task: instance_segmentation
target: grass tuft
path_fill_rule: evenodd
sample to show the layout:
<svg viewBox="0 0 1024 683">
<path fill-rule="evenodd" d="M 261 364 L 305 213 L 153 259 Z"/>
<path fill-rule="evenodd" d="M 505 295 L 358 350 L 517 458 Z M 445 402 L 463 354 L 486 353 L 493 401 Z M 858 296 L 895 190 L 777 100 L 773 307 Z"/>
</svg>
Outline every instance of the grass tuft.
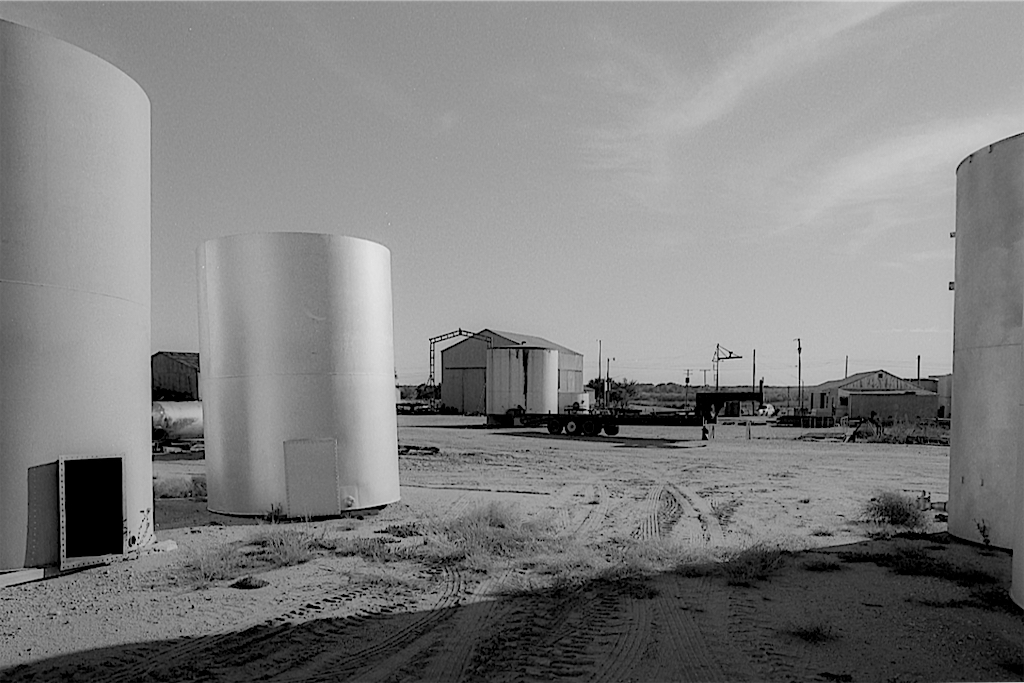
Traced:
<svg viewBox="0 0 1024 683">
<path fill-rule="evenodd" d="M 828 572 L 839 571 L 843 569 L 843 565 L 836 559 L 832 557 L 822 557 L 808 560 L 803 564 L 803 568 L 808 571 L 819 572 Z"/>
<path fill-rule="evenodd" d="M 729 585 L 750 586 L 754 580 L 765 580 L 781 569 L 786 552 L 778 546 L 774 546 L 763 543 L 758 543 L 739 551 L 726 559 L 721 565 L 721 570 L 726 577 Z"/>
<path fill-rule="evenodd" d="M 881 525 L 888 525 L 910 529 L 917 529 L 923 527 L 925 523 L 925 515 L 918 507 L 917 501 L 909 496 L 893 491 L 880 491 L 862 508 L 863 516 L 868 520 Z"/>
<path fill-rule="evenodd" d="M 178 579 L 189 585 L 201 588 L 217 581 L 236 579 L 244 575 L 268 571 L 276 568 L 301 564 L 313 558 L 328 545 L 323 538 L 306 532 L 280 528 L 275 528 L 265 531 L 261 531 L 243 541 L 193 552 L 187 555 L 176 571 Z"/>
</svg>

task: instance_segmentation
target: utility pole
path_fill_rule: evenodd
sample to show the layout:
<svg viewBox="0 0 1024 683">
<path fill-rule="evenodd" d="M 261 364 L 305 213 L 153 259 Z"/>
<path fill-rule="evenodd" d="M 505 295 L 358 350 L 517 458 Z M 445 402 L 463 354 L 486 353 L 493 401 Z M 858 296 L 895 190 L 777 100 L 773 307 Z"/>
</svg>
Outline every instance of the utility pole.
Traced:
<svg viewBox="0 0 1024 683">
<path fill-rule="evenodd" d="M 690 384 L 690 375 L 692 371 L 691 369 L 685 369 L 686 377 L 685 375 L 684 394 L 684 410 L 689 401 L 688 392 Z"/>
<path fill-rule="evenodd" d="M 598 387 L 603 389 L 602 374 L 601 376 L 602 368 L 602 340 L 598 340 L 599 342 L 599 356 L 598 369 L 599 373 L 598 378 Z M 603 401 L 603 394 L 602 399 Z"/>
<path fill-rule="evenodd" d="M 606 364 L 607 366 L 605 376 L 605 399 L 604 404 L 606 408 L 608 404 L 608 396 L 610 389 L 611 382 L 610 375 L 610 362 L 616 358 L 610 357 L 606 359 Z"/>
<path fill-rule="evenodd" d="M 756 379 L 756 349 L 753 350 L 752 365 L 752 391 L 756 391 L 757 382 Z"/>
<path fill-rule="evenodd" d="M 799 414 L 803 414 L 802 382 L 802 347 L 800 338 L 795 339 L 798 343 L 798 390 Z"/>
<path fill-rule="evenodd" d="M 846 355 L 845 367 L 844 374 L 844 378 L 846 378 L 849 376 L 848 373 L 848 365 L 849 357 L 850 356 Z"/>
<path fill-rule="evenodd" d="M 706 387 L 707 385 L 707 381 L 706 374 L 708 371 L 708 369 L 702 369 L 703 377 L 703 386 Z"/>
<path fill-rule="evenodd" d="M 716 393 L 719 389 L 719 362 L 723 360 L 736 359 L 741 359 L 742 357 L 721 346 L 720 344 L 716 344 L 716 350 L 712 360 L 713 360 L 715 374 L 716 386 L 715 385 Z M 723 351 L 726 355 L 722 355 Z"/>
<path fill-rule="evenodd" d="M 917 357 L 917 384 L 920 389 L 921 375 L 921 357 L 919 354 Z"/>
</svg>

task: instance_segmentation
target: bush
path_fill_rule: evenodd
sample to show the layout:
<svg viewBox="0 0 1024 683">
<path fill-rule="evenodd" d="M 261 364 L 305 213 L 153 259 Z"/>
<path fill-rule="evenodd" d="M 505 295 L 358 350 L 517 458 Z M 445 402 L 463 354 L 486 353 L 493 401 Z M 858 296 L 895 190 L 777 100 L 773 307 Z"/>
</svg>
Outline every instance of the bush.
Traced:
<svg viewBox="0 0 1024 683">
<path fill-rule="evenodd" d="M 759 543 L 741 550 L 726 560 L 721 566 L 722 570 L 730 585 L 749 585 L 754 580 L 764 580 L 778 571 L 781 567 L 786 552 L 777 546 L 770 546 L 763 543 Z"/>
<path fill-rule="evenodd" d="M 925 514 L 918 508 L 917 501 L 909 496 L 893 491 L 881 491 L 866 504 L 863 509 L 863 516 L 870 521 L 881 524 L 885 524 L 913 529 L 922 527 L 925 523 Z"/>
<path fill-rule="evenodd" d="M 837 559 L 830 557 L 818 558 L 808 560 L 804 563 L 803 568 L 808 571 L 823 572 L 839 571 L 844 567 Z"/>
<path fill-rule="evenodd" d="M 220 580 L 230 580 L 251 574 L 303 563 L 311 559 L 328 545 L 321 539 L 307 532 L 276 528 L 268 531 L 258 532 L 247 540 L 190 553 L 177 571 L 179 577 L 189 584 L 201 586 Z"/>
</svg>

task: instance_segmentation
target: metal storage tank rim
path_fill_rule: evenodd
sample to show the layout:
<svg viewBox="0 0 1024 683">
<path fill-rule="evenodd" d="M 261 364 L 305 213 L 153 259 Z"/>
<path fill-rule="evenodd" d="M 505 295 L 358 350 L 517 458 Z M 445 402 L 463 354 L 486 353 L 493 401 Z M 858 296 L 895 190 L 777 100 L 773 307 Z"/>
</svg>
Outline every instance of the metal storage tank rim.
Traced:
<svg viewBox="0 0 1024 683">
<path fill-rule="evenodd" d="M 991 153 L 995 147 L 1019 137 L 1024 136 L 1024 130 L 1022 132 L 1012 135 L 978 149 L 965 157 L 956 168 L 957 172 L 964 163 L 970 163 L 974 156 L 984 151 L 988 153 Z"/>
</svg>

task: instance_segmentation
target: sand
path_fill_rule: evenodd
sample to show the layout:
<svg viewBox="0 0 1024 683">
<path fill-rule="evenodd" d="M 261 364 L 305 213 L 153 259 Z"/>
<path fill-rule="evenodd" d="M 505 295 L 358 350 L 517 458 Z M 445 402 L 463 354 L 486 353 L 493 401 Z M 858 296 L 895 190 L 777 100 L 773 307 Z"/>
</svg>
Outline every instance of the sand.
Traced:
<svg viewBox="0 0 1024 683">
<path fill-rule="evenodd" d="M 776 574 L 740 586 L 713 572 L 653 571 L 631 590 L 598 581 L 573 590 L 547 590 L 543 580 L 521 567 L 489 566 L 488 571 L 404 562 L 378 563 L 327 553 L 308 562 L 259 574 L 268 585 L 255 590 L 235 590 L 226 579 L 201 588 L 181 579 L 181 564 L 255 532 L 253 524 L 207 514 L 202 503 L 157 501 L 157 540 L 176 542 L 177 551 L 155 552 L 43 581 L 0 589 L 0 681 L 339 681 L 534 681 L 860 681 L 1021 680 L 1024 616 L 1005 597 L 1010 575 L 1010 553 L 951 540 L 937 512 L 928 512 L 929 528 L 912 538 L 870 539 L 879 530 L 859 522 L 862 506 L 879 490 L 928 491 L 935 502 L 947 499 L 948 448 L 794 440 L 801 432 L 755 424 L 748 440 L 745 426 L 718 425 L 714 441 L 700 442 L 699 428 L 624 427 L 617 438 L 572 439 L 531 429 L 491 430 L 476 428 L 478 418 L 402 417 L 400 423 L 402 501 L 379 512 L 345 519 L 288 525 L 330 538 L 385 538 L 385 527 L 457 514 L 489 501 L 508 502 L 525 516 L 550 520 L 566 540 L 611 555 L 651 547 L 682 549 L 686 557 L 713 559 L 755 544 L 788 549 Z M 987 582 L 897 573 L 892 567 L 856 560 L 860 552 L 890 557 L 899 551 L 973 570 Z M 154 464 L 159 477 L 202 474 L 203 460 Z"/>
</svg>

